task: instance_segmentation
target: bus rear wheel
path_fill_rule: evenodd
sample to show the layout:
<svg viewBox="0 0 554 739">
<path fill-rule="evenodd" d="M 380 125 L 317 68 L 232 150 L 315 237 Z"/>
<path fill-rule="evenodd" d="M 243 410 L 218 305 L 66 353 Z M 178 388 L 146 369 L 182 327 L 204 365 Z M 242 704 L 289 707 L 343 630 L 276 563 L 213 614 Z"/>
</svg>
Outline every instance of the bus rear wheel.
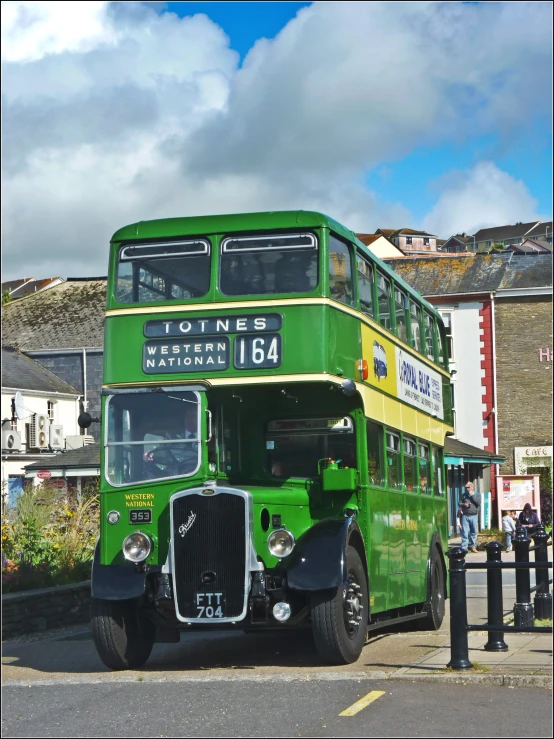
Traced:
<svg viewBox="0 0 554 739">
<path fill-rule="evenodd" d="M 424 629 L 431 630 L 437 630 L 441 628 L 445 613 L 445 593 L 446 595 L 444 572 L 438 552 L 435 550 L 432 557 L 430 565 L 430 576 L 431 580 L 430 587 L 430 599 L 427 608 L 427 616 L 422 620 L 421 625 Z"/>
<path fill-rule="evenodd" d="M 368 590 L 366 574 L 360 557 L 355 548 L 348 546 L 346 553 L 347 578 L 345 584 L 335 590 L 318 592 L 311 597 L 311 614 L 312 630 L 317 650 L 321 658 L 327 662 L 336 665 L 353 663 L 358 659 L 365 643 L 367 632 L 368 608 Z"/>
<path fill-rule="evenodd" d="M 112 670 L 136 669 L 144 665 L 151 653 L 155 636 L 155 625 L 140 613 L 137 600 L 112 601 L 93 598 L 91 602 L 91 615 L 93 639 L 98 653 L 103 663 Z"/>
</svg>

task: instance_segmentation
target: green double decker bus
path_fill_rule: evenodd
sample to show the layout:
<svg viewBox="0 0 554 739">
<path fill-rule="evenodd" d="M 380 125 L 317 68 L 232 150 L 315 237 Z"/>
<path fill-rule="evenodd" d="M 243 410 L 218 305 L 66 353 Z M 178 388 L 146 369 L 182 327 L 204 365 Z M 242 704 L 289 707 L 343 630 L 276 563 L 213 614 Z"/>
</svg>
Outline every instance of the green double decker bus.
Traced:
<svg viewBox="0 0 554 739">
<path fill-rule="evenodd" d="M 299 211 L 169 219 L 135 223 L 116 232 L 111 243 L 106 315 L 102 415 L 101 527 L 92 571 L 92 617 L 94 640 L 102 661 L 113 670 L 143 666 L 156 642 L 179 642 L 181 632 L 211 629 L 288 629 L 310 626 L 321 659 L 334 665 L 357 661 L 370 628 L 420 618 L 427 629 L 441 626 L 446 596 L 447 507 L 443 459 L 444 439 L 453 430 L 444 330 L 439 314 L 348 230 L 334 220 L 316 212 Z"/>
</svg>

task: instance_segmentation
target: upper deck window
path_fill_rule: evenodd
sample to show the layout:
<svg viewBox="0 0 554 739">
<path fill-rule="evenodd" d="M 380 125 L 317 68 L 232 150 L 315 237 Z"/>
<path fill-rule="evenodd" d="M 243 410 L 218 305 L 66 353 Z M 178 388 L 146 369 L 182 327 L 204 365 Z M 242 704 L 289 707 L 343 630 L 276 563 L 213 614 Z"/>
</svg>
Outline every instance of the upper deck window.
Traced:
<svg viewBox="0 0 554 739">
<path fill-rule="evenodd" d="M 354 295 L 352 273 L 352 262 L 350 250 L 347 244 L 331 235 L 329 238 L 329 284 L 330 294 L 332 298 L 348 305 L 354 305 Z"/>
<path fill-rule="evenodd" d="M 206 239 L 192 240 L 150 244 L 132 244 L 124 246 L 119 250 L 115 291 L 115 296 L 119 303 L 131 303 L 182 300 L 201 297 L 208 293 L 210 281 L 210 244 Z"/>
<path fill-rule="evenodd" d="M 307 234 L 285 234 L 233 237 L 224 239 L 221 245 L 220 290 L 224 295 L 254 295 L 304 293 L 313 291 L 318 285 L 318 247 L 315 235 Z"/>
<path fill-rule="evenodd" d="M 362 256 L 356 255 L 358 278 L 358 288 L 360 300 L 360 305 L 362 312 L 372 317 L 374 316 L 373 299 L 373 270 L 371 265 Z"/>
<path fill-rule="evenodd" d="M 388 330 L 392 330 L 391 315 L 391 285 L 389 280 L 379 273 L 377 275 L 377 289 L 379 313 L 379 321 L 382 326 Z"/>
</svg>

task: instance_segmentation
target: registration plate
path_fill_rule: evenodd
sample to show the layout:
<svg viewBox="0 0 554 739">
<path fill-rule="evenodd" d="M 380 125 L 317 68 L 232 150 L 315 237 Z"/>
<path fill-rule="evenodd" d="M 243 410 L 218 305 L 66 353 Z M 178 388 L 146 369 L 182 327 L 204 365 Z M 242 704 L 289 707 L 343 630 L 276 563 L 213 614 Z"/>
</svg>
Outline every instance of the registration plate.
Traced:
<svg viewBox="0 0 554 739">
<path fill-rule="evenodd" d="M 196 618 L 218 619 L 224 617 L 225 598 L 223 592 L 204 592 L 200 593 L 196 593 L 195 596 Z"/>
<path fill-rule="evenodd" d="M 148 523 L 152 523 L 152 509 L 134 509 L 129 511 L 129 524 Z"/>
</svg>

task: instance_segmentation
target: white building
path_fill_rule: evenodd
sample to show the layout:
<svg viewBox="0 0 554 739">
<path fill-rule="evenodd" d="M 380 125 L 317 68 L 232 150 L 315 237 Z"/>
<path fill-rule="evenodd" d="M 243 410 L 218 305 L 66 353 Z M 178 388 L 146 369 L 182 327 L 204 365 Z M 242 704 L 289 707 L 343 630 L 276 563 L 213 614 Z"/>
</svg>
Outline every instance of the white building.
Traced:
<svg viewBox="0 0 554 739">
<path fill-rule="evenodd" d="M 77 420 L 80 411 L 78 391 L 35 361 L 17 351 L 2 348 L 2 361 L 1 419 L 2 423 L 1 477 L 3 501 L 15 498 L 21 489 L 25 473 L 25 466 L 42 460 L 46 463 L 69 448 L 82 446 L 85 440 L 80 431 Z"/>
</svg>

